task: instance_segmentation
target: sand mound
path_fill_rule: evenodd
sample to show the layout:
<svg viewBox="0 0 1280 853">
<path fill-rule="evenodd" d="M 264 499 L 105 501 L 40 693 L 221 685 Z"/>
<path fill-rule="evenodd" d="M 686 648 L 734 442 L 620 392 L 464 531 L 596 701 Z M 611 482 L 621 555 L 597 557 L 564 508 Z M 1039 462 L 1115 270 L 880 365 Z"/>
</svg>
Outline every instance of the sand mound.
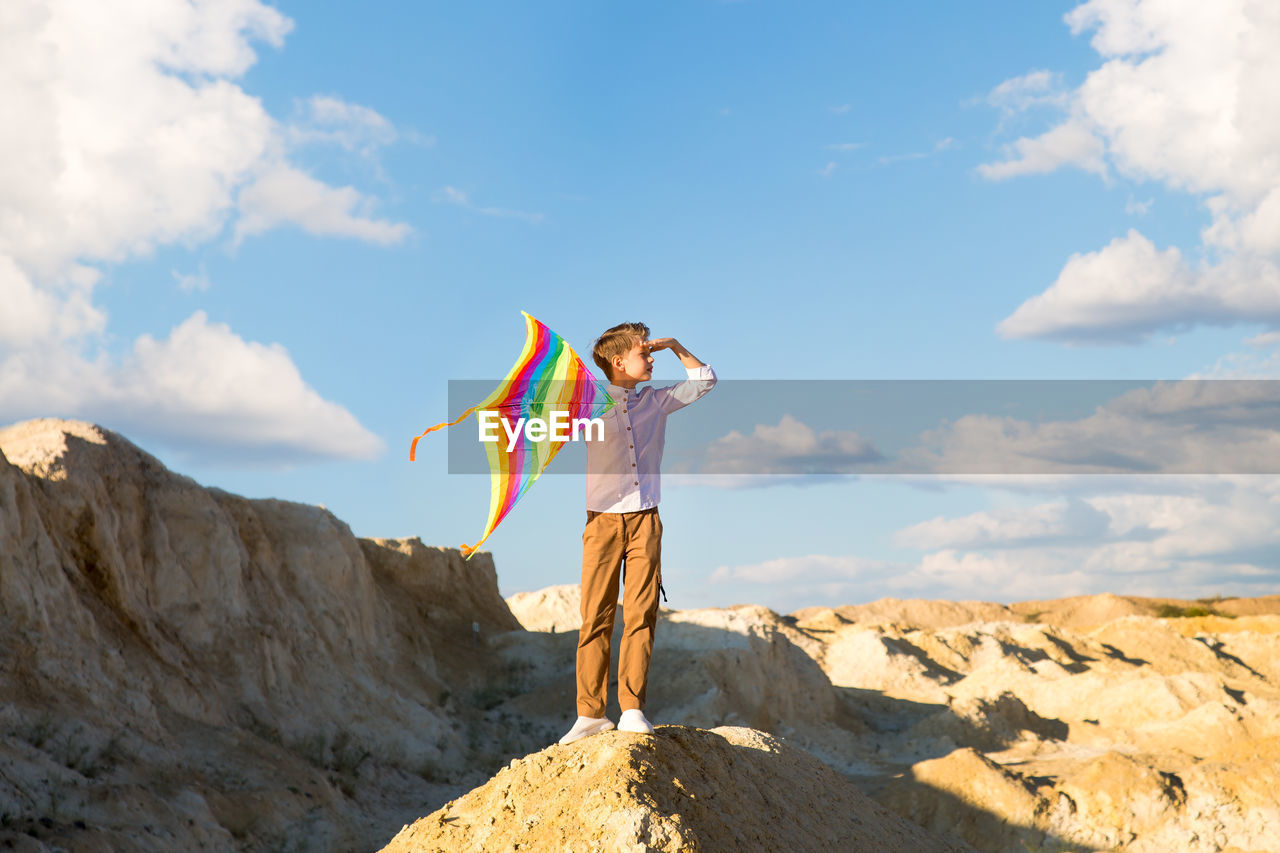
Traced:
<svg viewBox="0 0 1280 853">
<path fill-rule="evenodd" d="M 884 809 L 813 757 L 753 728 L 719 728 L 710 731 L 663 725 L 652 738 L 613 731 L 566 746 L 553 746 L 511 764 L 484 785 L 407 827 L 384 849 L 384 853 L 420 853 L 457 850 L 614 851 L 690 851 L 802 850 L 811 852 L 956 851 L 968 849 L 940 839 Z"/>
<path fill-rule="evenodd" d="M 1057 627 L 1087 629 L 1129 616 L 1165 616 L 1182 614 L 1168 611 L 1205 610 L 1227 617 L 1280 614 L 1280 595 L 1247 599 L 1215 598 L 1192 601 L 1101 593 L 1060 599 L 1023 601 L 1007 605 L 992 602 L 886 598 L 864 604 L 805 608 L 790 615 L 800 626 L 812 630 L 835 630 L 851 623 L 864 626 L 889 625 L 919 629 L 940 629 L 980 622 L 1010 621 L 1043 623 Z"/>
<path fill-rule="evenodd" d="M 922 628 L 941 628 L 966 624 L 977 621 L 995 621 L 1018 618 L 1007 606 L 990 602 L 972 601 L 953 602 L 932 600 L 884 598 L 867 604 L 840 606 L 831 611 L 842 621 L 865 624 L 880 624 L 897 623 Z M 791 615 L 799 621 L 812 623 L 823 618 L 825 608 L 806 608 Z"/>
<path fill-rule="evenodd" d="M 507 598 L 506 602 L 512 613 L 527 631 L 551 632 L 577 631 L 581 625 L 580 600 L 580 584 L 564 584 L 533 591 L 517 593 Z"/>
<path fill-rule="evenodd" d="M 1155 615 L 1158 605 L 1172 600 L 1150 599 L 1104 593 L 1100 594 L 1042 601 L 1027 601 L 1014 604 L 1010 608 L 1029 622 L 1042 622 L 1061 627 L 1084 628 L 1098 625 L 1128 616 L 1141 615 Z"/>
</svg>

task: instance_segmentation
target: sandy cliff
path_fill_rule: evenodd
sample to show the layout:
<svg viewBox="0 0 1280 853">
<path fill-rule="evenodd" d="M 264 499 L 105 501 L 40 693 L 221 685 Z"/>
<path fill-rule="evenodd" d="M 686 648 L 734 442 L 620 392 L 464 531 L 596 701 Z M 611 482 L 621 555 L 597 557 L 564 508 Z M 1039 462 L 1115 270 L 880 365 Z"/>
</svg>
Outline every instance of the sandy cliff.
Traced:
<svg viewBox="0 0 1280 853">
<path fill-rule="evenodd" d="M 324 508 L 232 496 L 174 473 L 122 437 L 89 424 L 45 420 L 0 429 L 0 847 L 33 850 L 373 850 L 413 823 L 397 841 L 428 845 L 466 824 L 490 833 L 486 847 L 511 850 L 525 832 L 570 847 L 567 816 L 548 819 L 542 808 L 573 809 L 635 849 L 753 848 L 746 827 L 764 850 L 798 838 L 809 847 L 917 832 L 884 809 L 932 832 L 933 844 L 971 845 L 974 849 L 1209 853 L 1280 850 L 1280 597 L 1186 602 L 1105 595 L 1013 604 L 892 600 L 781 615 L 759 606 L 661 612 L 647 709 L 664 736 L 648 740 L 614 733 L 565 748 L 552 746 L 573 716 L 576 590 L 569 586 L 502 601 L 488 554 L 464 563 L 457 552 L 407 540 L 361 540 Z"/>
<path fill-rule="evenodd" d="M 503 751 L 472 700 L 505 679 L 505 664 L 487 650 L 486 637 L 519 627 L 497 592 L 496 575 L 487 554 L 464 564 L 456 551 L 428 548 L 417 541 L 361 540 L 324 509 L 273 500 L 248 500 L 200 485 L 171 471 L 122 437 L 88 424 L 43 419 L 0 430 L 0 839 L 123 850 L 268 849 L 306 835 L 315 850 L 370 847 L 426 801 L 441 800 L 474 782 L 466 775 L 545 740 L 508 738 Z"/>
</svg>

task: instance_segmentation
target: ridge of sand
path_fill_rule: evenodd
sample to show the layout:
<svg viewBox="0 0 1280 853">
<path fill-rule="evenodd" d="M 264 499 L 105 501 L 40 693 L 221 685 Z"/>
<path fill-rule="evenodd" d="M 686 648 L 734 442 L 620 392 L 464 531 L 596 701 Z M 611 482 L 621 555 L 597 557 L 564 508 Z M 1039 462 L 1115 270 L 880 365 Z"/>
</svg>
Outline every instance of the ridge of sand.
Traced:
<svg viewBox="0 0 1280 853">
<path fill-rule="evenodd" d="M 564 746 L 555 745 L 513 762 L 484 785 L 404 828 L 382 853 L 434 853 L 438 851 L 483 850 L 573 851 L 579 853 L 626 851 L 736 853 L 740 851 L 801 850 L 811 853 L 878 853 L 888 850 L 922 853 L 960 853 L 970 848 L 935 836 L 883 808 L 812 756 L 767 734 L 749 728 L 721 727 L 709 731 L 678 726 L 659 726 L 652 737 L 612 731 Z"/>
</svg>

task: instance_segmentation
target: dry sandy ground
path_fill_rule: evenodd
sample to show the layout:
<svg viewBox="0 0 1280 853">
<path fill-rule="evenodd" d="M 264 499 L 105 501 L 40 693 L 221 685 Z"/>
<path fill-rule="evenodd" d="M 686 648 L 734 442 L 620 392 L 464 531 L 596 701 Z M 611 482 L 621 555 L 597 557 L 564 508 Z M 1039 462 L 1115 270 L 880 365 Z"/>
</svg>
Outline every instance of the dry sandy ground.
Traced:
<svg viewBox="0 0 1280 853">
<path fill-rule="evenodd" d="M 1242 851 L 1280 848 L 1280 597 L 1197 602 L 1100 595 L 1012 604 L 887 599 L 863 605 L 812 609 L 785 616 L 757 607 L 664 612 L 658 630 L 650 692 L 651 718 L 690 725 L 749 725 L 772 732 L 817 755 L 883 804 L 939 834 L 963 840 L 981 850 Z M 512 611 L 528 626 L 543 628 L 539 645 L 524 639 L 505 648 L 510 659 L 528 661 L 533 678 L 509 706 L 535 719 L 550 714 L 572 694 L 573 612 L 578 591 L 569 585 L 511 598 Z"/>
<path fill-rule="evenodd" d="M 880 853 L 887 850 L 920 853 L 962 853 L 970 848 L 940 839 L 874 802 L 812 756 L 759 731 L 743 728 L 698 729 L 661 725 L 652 736 L 611 731 L 565 746 L 556 745 L 512 763 L 483 786 L 405 828 L 382 853 L 429 853 L 466 850 L 572 851 L 576 853 L 613 853 L 617 851 L 736 853 L 743 851 L 806 851 L 810 853 Z"/>
<path fill-rule="evenodd" d="M 494 820 L 591 782 L 569 758 L 621 793 L 616 821 L 599 797 L 597 819 L 622 832 L 710 850 L 730 835 L 722 815 L 754 816 L 796 839 L 785 814 L 803 812 L 814 839 L 848 839 L 850 814 L 878 832 L 908 831 L 874 808 L 888 809 L 941 838 L 983 850 L 1251 851 L 1280 849 L 1280 598 L 1183 602 L 1104 595 L 1014 604 L 890 600 L 782 615 L 757 606 L 662 613 L 647 708 L 671 745 L 701 745 L 649 754 L 612 736 L 573 750 L 546 749 L 573 720 L 576 589 L 557 588 L 503 602 L 492 561 L 408 540 L 359 539 L 325 508 L 229 495 L 172 472 L 121 436 L 88 424 L 43 419 L 0 429 L 0 846 L 31 850 L 371 850 L 384 846 L 402 828 L 479 788 L 478 802 L 520 779 L 545 785 L 524 800 L 508 794 Z M 831 776 L 796 750 L 816 757 L 841 776 Z M 792 780 L 773 787 L 757 780 L 773 774 Z"/>
</svg>

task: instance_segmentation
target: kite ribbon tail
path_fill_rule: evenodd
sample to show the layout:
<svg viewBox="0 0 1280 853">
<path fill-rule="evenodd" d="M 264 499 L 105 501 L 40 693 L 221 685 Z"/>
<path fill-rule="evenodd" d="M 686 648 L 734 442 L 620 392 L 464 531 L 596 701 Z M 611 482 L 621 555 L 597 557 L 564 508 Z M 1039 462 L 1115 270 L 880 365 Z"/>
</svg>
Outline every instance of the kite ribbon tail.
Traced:
<svg viewBox="0 0 1280 853">
<path fill-rule="evenodd" d="M 476 406 L 468 409 L 454 421 L 438 424 L 426 430 L 420 435 L 412 440 L 409 457 L 410 461 L 415 461 L 416 447 L 419 440 L 432 432 L 440 429 L 458 424 L 476 410 L 480 406 Z"/>
</svg>

